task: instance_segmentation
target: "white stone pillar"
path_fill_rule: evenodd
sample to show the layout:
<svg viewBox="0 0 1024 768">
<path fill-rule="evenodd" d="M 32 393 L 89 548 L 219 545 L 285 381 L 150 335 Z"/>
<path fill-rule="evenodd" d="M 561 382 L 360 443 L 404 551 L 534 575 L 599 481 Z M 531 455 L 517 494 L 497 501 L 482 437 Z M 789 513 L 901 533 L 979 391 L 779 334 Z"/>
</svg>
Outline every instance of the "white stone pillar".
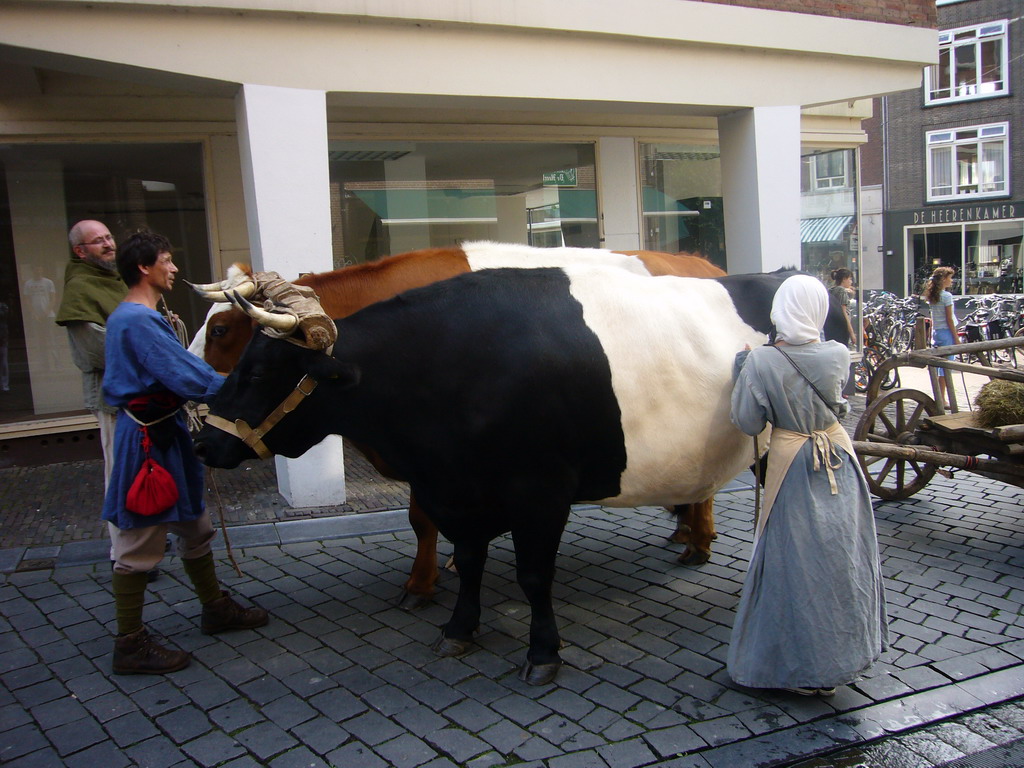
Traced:
<svg viewBox="0 0 1024 768">
<path fill-rule="evenodd" d="M 496 241 L 504 243 L 513 243 L 528 244 L 528 219 L 526 207 L 526 197 L 523 193 L 518 195 L 496 196 L 495 203 L 497 216 Z"/>
<path fill-rule="evenodd" d="M 601 247 L 613 250 L 637 250 L 641 248 L 640 223 L 642 219 L 639 200 L 637 158 L 634 138 L 629 137 L 600 137 L 597 143 L 597 170 L 599 197 L 599 216 L 603 222 L 603 240 Z"/>
<path fill-rule="evenodd" d="M 388 230 L 391 255 L 431 247 L 429 220 L 430 216 L 427 199 L 425 159 L 422 155 L 410 154 L 404 157 L 384 162 L 384 175 L 387 188 L 385 194 L 388 201 L 388 215 L 390 219 L 404 219 L 406 223 L 389 225 Z M 416 194 L 417 187 L 421 191 Z"/>
<path fill-rule="evenodd" d="M 720 117 L 718 121 L 726 234 L 728 273 L 771 271 L 780 267 L 800 266 L 801 256 L 799 233 L 800 217 L 800 108 L 795 106 L 745 108 Z"/>
<path fill-rule="evenodd" d="M 286 278 L 310 271 L 327 271 L 333 269 L 331 239 L 326 98 L 325 92 L 257 85 L 243 85 L 236 97 L 236 115 L 247 222 L 253 267 L 258 270 L 274 270 Z M 276 458 L 279 490 L 292 507 L 328 506 L 346 501 L 341 437 L 330 436 L 299 459 Z"/>
</svg>

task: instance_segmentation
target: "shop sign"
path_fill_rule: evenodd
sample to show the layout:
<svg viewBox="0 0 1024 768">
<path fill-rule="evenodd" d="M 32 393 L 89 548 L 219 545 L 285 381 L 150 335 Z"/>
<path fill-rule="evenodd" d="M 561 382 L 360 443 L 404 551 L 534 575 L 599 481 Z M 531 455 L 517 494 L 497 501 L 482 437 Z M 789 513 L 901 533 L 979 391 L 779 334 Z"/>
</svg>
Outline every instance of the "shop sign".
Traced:
<svg viewBox="0 0 1024 768">
<path fill-rule="evenodd" d="M 995 220 L 1012 219 L 1016 217 L 1016 209 L 1013 203 L 984 204 L 982 205 L 938 207 L 913 212 L 913 225 L 957 223 Z"/>
<path fill-rule="evenodd" d="M 577 168 L 567 169 L 543 174 L 542 180 L 543 186 L 564 187 L 577 187 Z"/>
</svg>

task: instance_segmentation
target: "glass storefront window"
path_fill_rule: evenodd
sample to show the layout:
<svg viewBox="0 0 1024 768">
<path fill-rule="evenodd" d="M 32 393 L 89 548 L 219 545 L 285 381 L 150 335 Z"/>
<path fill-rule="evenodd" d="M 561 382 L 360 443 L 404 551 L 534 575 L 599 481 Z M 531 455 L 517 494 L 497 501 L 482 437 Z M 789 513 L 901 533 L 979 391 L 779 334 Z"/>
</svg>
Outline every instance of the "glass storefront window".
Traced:
<svg viewBox="0 0 1024 768">
<path fill-rule="evenodd" d="M 836 269 L 849 269 L 853 274 L 853 289 L 858 290 L 851 307 L 851 322 L 856 332 L 860 321 L 859 289 L 861 285 L 857 207 L 857 170 L 855 149 L 842 149 L 806 155 L 801 159 L 801 214 L 800 229 L 801 251 L 799 268 L 816 276 L 831 289 L 835 284 L 832 276 Z"/>
<path fill-rule="evenodd" d="M 505 142 L 433 142 L 331 141 L 329 146 L 334 256 L 335 267 L 372 261 L 388 255 L 429 247 L 443 247 L 474 239 L 531 244 L 540 247 L 599 247 L 593 144 Z"/>
<path fill-rule="evenodd" d="M 854 274 L 854 284 L 859 284 L 858 266 L 859 248 L 857 231 L 856 172 L 854 150 L 844 149 L 803 156 L 801 168 L 801 268 L 823 280 L 827 285 L 831 285 L 831 272 L 839 268 L 850 269 Z"/>
<path fill-rule="evenodd" d="M 0 424 L 84 413 L 80 372 L 72 364 L 65 330 L 53 322 L 61 299 L 65 266 L 72 254 L 67 232 L 74 223 L 85 218 L 103 221 L 118 240 L 143 226 L 166 235 L 175 247 L 174 257 L 182 276 L 194 282 L 209 282 L 211 270 L 203 181 L 202 146 L 197 143 L 169 144 L 0 144 L 0 304 L 0 316 L 0 343 L 6 330 L 6 345 L 0 347 L 7 370 L 6 391 L 0 386 Z M 171 309 L 181 317 L 190 331 L 197 330 L 209 306 L 182 285 L 167 298 Z"/>
<path fill-rule="evenodd" d="M 965 286 L 967 294 L 1012 293 L 1022 293 L 1021 251 L 1022 233 L 1022 223 L 1017 222 L 966 225 Z"/>
<path fill-rule="evenodd" d="M 919 293 L 927 279 L 938 266 L 947 266 L 955 269 L 954 283 L 950 290 L 956 295 L 1001 294 L 1015 294 L 1024 292 L 1024 254 L 1021 249 L 1024 238 L 1024 220 L 1007 220 L 978 224 L 967 224 L 911 229 L 908 233 L 908 293 Z"/>
<path fill-rule="evenodd" d="M 643 249 L 672 253 L 685 252 L 702 254 L 722 269 L 726 269 L 726 250 L 719 147 L 664 144 L 640 144 L 640 165 L 643 214 Z"/>
<path fill-rule="evenodd" d="M 913 266 L 908 277 L 908 295 L 919 294 L 923 291 L 927 281 L 936 268 L 941 266 L 950 267 L 955 270 L 954 281 L 949 290 L 955 295 L 963 293 L 963 265 L 962 252 L 963 248 L 961 227 L 956 226 L 934 228 L 913 232 L 910 241 L 910 256 Z"/>
</svg>

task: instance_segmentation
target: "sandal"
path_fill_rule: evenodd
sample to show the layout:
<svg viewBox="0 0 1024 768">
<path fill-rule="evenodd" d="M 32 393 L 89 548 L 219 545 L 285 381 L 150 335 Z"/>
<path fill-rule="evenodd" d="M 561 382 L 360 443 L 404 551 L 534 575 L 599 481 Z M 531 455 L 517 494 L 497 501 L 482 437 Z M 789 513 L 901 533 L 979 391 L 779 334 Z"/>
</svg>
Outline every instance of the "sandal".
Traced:
<svg viewBox="0 0 1024 768">
<path fill-rule="evenodd" d="M 836 687 L 822 688 L 788 687 L 782 689 L 782 690 L 804 696 L 815 696 L 830 697 L 835 695 L 836 691 Z"/>
</svg>

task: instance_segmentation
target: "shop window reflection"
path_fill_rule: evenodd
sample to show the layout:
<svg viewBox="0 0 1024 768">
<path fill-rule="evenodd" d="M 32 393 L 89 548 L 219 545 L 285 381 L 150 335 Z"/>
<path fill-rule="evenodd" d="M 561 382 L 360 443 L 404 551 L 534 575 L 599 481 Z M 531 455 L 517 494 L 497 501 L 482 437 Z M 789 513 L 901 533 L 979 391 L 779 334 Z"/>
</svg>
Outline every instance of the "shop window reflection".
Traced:
<svg viewBox="0 0 1024 768">
<path fill-rule="evenodd" d="M 329 147 L 334 260 L 335 267 L 366 262 L 415 249 L 450 246 L 473 239 L 531 244 L 539 247 L 599 247 L 594 144 L 505 142 L 368 142 L 332 141 Z"/>
<path fill-rule="evenodd" d="M 67 236 L 71 224 L 85 218 L 101 220 L 119 240 L 142 226 L 167 235 L 175 247 L 175 260 L 190 280 L 207 283 L 211 278 L 209 239 L 207 233 L 201 144 L 191 143 L 174 144 L 0 144 L 0 302 L 6 306 L 6 346 L 7 378 L 0 360 L 0 425 L 44 419 L 74 419 L 89 416 L 83 409 L 81 375 L 71 361 L 66 332 L 53 321 L 62 294 L 64 269 L 72 251 Z M 171 309 L 182 318 L 190 332 L 198 329 L 209 305 L 182 287 L 167 297 Z"/>
</svg>

